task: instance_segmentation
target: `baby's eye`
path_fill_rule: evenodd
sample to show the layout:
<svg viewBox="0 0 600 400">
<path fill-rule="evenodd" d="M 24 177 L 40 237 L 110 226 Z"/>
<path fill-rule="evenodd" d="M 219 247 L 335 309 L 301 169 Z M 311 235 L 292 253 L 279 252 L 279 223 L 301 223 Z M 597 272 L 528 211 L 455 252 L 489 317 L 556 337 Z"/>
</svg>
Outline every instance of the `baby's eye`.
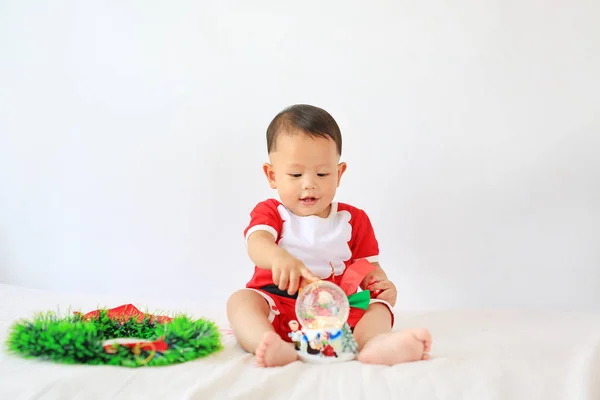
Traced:
<svg viewBox="0 0 600 400">
<path fill-rule="evenodd" d="M 289 174 L 291 177 L 298 178 L 302 176 L 302 174 Z"/>
<path fill-rule="evenodd" d="M 317 174 L 319 177 L 325 177 L 329 175 L 328 173 L 321 173 Z"/>
</svg>

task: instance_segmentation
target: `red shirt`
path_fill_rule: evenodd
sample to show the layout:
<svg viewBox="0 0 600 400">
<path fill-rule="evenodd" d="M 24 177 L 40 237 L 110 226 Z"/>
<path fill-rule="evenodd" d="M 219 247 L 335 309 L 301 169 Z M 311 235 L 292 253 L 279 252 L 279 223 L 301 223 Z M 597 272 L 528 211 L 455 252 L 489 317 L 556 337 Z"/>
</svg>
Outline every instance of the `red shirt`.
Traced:
<svg viewBox="0 0 600 400">
<path fill-rule="evenodd" d="M 366 213 L 362 210 L 347 204 L 334 202 L 331 206 L 330 214 L 325 218 L 314 216 L 301 217 L 295 215 L 281 203 L 273 198 L 256 204 L 250 215 L 250 222 L 244 231 L 246 241 L 253 232 L 260 230 L 269 232 L 274 236 L 276 243 L 287 251 L 293 256 L 301 260 L 312 273 L 323 279 L 328 278 L 336 282 L 341 278 L 347 266 L 356 260 L 364 258 L 371 262 L 377 262 L 379 253 L 378 243 L 371 223 Z M 255 266 L 254 274 L 245 287 L 252 288 L 260 288 L 264 286 L 273 284 L 271 271 L 262 269 Z M 334 272 L 332 277 L 332 267 Z"/>
</svg>

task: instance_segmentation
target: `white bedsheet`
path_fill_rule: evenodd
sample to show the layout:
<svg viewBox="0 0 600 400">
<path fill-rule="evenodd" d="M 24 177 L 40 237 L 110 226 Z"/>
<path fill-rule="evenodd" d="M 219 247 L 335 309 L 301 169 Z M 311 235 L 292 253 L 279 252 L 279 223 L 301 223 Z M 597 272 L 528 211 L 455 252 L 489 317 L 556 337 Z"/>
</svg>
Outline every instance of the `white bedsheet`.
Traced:
<svg viewBox="0 0 600 400">
<path fill-rule="evenodd" d="M 131 369 L 119 367 L 71 366 L 22 359 L 8 354 L 3 350 L 0 354 L 0 399 L 301 399 L 519 399 L 587 399 L 600 400 L 600 316 L 596 314 L 511 311 L 462 311 L 458 310 L 415 314 L 398 313 L 395 330 L 404 327 L 428 327 L 434 336 L 432 360 L 388 367 L 362 365 L 356 362 L 325 366 L 309 365 L 298 362 L 282 368 L 262 369 L 255 367 L 253 356 L 242 351 L 231 337 L 225 337 L 225 350 L 207 358 L 175 366 Z M 64 311 L 69 307 L 83 311 L 132 303 L 142 309 L 186 312 L 195 317 L 206 317 L 214 320 L 224 329 L 227 325 L 222 304 L 177 304 L 159 299 L 139 299 L 53 293 L 0 284 L 0 340 L 4 343 L 10 323 L 19 318 L 29 318 L 34 312 L 52 309 Z"/>
</svg>

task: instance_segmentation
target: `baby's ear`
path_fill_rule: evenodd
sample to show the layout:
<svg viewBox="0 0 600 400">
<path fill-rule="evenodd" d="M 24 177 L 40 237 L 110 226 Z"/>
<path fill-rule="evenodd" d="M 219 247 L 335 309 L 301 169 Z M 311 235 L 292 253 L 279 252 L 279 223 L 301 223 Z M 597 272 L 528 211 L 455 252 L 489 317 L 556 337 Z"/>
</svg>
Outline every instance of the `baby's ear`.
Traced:
<svg viewBox="0 0 600 400">
<path fill-rule="evenodd" d="M 342 176 L 346 170 L 347 168 L 347 164 L 344 162 L 342 162 L 338 164 L 337 173 L 337 184 L 339 188 Z"/>
<path fill-rule="evenodd" d="M 277 187 L 276 183 L 274 170 L 272 165 L 268 163 L 264 163 L 263 166 L 263 171 L 268 181 L 269 185 L 272 189 L 276 189 Z"/>
</svg>

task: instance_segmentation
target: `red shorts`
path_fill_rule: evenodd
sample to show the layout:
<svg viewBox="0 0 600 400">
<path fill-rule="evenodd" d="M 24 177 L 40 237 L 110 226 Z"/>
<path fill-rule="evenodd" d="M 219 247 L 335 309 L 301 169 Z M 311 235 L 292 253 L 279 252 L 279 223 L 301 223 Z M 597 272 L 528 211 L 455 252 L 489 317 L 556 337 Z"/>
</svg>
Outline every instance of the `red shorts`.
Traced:
<svg viewBox="0 0 600 400">
<path fill-rule="evenodd" d="M 291 342 L 291 338 L 287 335 L 292 332 L 288 323 L 293 320 L 297 321 L 295 307 L 296 299 L 289 298 L 275 295 L 259 289 L 248 288 L 245 290 L 251 290 L 260 294 L 267 302 L 270 308 L 269 319 L 275 330 L 284 341 Z M 353 329 L 364 314 L 364 310 L 356 308 L 350 308 L 348 323 L 352 329 Z M 370 304 L 377 303 L 381 303 L 388 307 L 391 317 L 391 325 L 393 328 L 394 320 L 394 316 L 392 306 L 386 301 L 375 299 L 371 299 Z"/>
</svg>

